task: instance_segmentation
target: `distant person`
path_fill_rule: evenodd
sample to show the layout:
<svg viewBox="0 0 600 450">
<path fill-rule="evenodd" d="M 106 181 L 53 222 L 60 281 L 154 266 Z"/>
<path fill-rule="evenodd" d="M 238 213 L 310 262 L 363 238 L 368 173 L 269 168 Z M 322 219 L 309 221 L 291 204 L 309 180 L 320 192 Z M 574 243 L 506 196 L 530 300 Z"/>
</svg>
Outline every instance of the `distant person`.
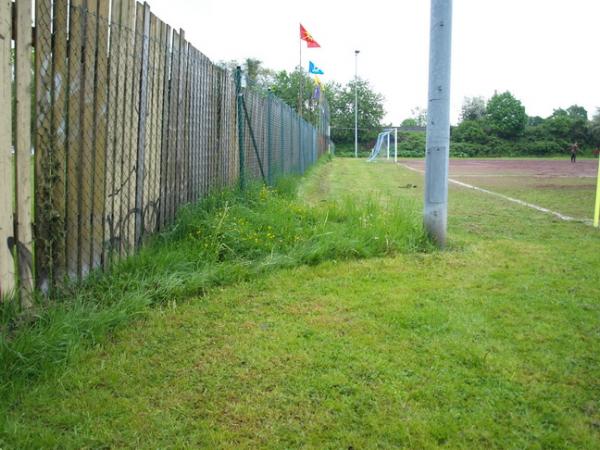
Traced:
<svg viewBox="0 0 600 450">
<path fill-rule="evenodd" d="M 576 161 L 576 156 L 579 149 L 578 144 L 579 143 L 575 142 L 570 146 L 571 159 L 571 163 L 575 163 Z"/>
</svg>

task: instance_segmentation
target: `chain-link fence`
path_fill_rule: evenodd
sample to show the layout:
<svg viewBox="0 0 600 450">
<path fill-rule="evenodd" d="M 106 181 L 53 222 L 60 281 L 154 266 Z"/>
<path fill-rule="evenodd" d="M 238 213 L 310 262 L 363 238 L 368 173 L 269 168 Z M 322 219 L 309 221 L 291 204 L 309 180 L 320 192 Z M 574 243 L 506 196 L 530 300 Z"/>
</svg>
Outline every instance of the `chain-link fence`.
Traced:
<svg viewBox="0 0 600 450">
<path fill-rule="evenodd" d="M 175 31 L 151 13 L 149 5 L 129 0 L 35 0 L 34 67 L 29 66 L 30 88 L 34 93 L 34 104 L 29 115 L 33 132 L 35 170 L 33 178 L 22 182 L 35 187 L 35 251 L 30 242 L 19 242 L 16 224 L 11 248 L 0 253 L 0 295 L 13 286 L 7 278 L 19 279 L 10 269 L 28 263 L 38 287 L 45 291 L 68 280 L 78 279 L 136 251 L 147 236 L 171 224 L 181 206 L 198 200 L 214 189 L 244 185 L 251 179 L 261 179 L 270 184 L 281 174 L 302 173 L 328 148 L 328 113 L 326 103 L 319 103 L 317 126 L 313 126 L 272 94 L 244 86 L 242 71 L 231 72 L 216 65 L 186 40 L 184 30 Z M 31 39 L 31 11 L 23 7 L 28 0 L 18 0 L 13 8 L 8 0 L 0 0 L 2 12 L 21 11 Z M 1 173 L 23 173 L 14 171 L 10 143 L 2 145 Z M 10 89 L 26 76 L 16 72 L 0 80 L 0 90 L 8 83 Z M 23 127 L 11 114 L 0 116 L 0 125 Z M 0 213 L 2 223 L 20 215 L 10 207 Z M 1 201 L 14 203 L 21 191 L 12 189 Z M 11 22 L 2 17 L 2 31 L 14 36 Z M 2 67 L 17 64 L 0 52 Z M 23 258 L 15 258 L 20 243 L 25 250 Z M 0 226 L 1 239 L 8 232 Z M 15 180 L 0 180 L 10 186 Z M 27 225 L 31 229 L 34 222 L 29 218 Z M 31 59 L 31 41 L 27 50 Z"/>
</svg>

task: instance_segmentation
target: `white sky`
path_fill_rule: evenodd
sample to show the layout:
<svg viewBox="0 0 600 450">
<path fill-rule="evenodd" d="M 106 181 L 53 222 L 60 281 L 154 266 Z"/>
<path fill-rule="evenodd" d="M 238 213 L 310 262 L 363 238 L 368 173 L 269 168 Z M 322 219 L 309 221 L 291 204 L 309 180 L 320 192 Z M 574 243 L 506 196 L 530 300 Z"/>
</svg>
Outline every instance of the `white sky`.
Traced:
<svg viewBox="0 0 600 450">
<path fill-rule="evenodd" d="M 354 50 L 359 48 L 358 73 L 385 97 L 386 122 L 400 123 L 415 106 L 426 107 L 428 78 L 429 0 L 364 1 L 312 0 L 295 1 L 273 0 L 149 0 L 153 13 L 172 26 L 185 29 L 188 40 L 214 61 L 253 58 L 261 59 L 266 67 L 291 71 L 299 62 L 299 23 L 303 24 L 321 45 L 321 49 L 302 49 L 305 68 L 309 59 L 326 72 L 323 79 L 345 83 L 354 76 Z M 452 122 L 456 124 L 464 96 L 483 96 L 487 99 L 496 91 L 510 90 L 524 104 L 529 115 L 549 116 L 553 109 L 578 104 L 585 107 L 591 116 L 600 105 L 600 0 L 454 0 L 452 82 Z"/>
</svg>

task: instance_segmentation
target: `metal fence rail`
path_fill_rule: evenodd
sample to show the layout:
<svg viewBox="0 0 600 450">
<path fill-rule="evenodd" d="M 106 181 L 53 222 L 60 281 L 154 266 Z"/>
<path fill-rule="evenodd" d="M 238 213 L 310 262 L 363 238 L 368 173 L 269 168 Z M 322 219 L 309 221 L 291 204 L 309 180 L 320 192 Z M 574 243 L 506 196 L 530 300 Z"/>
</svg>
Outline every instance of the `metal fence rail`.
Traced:
<svg viewBox="0 0 600 450">
<path fill-rule="evenodd" d="M 302 173 L 327 149 L 328 105 L 321 103 L 319 123 L 313 127 L 274 95 L 243 87 L 241 70 L 234 73 L 216 65 L 185 39 L 185 31 L 173 29 L 151 13 L 150 6 L 130 0 L 35 0 L 35 15 L 28 0 L 0 0 L 0 297 L 17 290 L 26 305 L 31 289 L 50 290 L 68 280 L 83 278 L 92 270 L 108 267 L 113 262 L 134 253 L 147 236 L 170 225 L 181 207 L 206 195 L 212 190 L 239 184 L 242 188 L 249 179 L 261 179 L 270 184 L 281 174 Z"/>
</svg>

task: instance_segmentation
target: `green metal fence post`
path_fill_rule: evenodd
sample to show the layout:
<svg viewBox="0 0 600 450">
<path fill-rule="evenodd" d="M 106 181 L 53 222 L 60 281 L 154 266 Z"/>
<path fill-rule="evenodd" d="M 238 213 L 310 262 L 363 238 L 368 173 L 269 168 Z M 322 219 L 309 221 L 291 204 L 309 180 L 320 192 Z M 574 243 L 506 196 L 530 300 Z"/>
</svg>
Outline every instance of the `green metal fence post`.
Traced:
<svg viewBox="0 0 600 450">
<path fill-rule="evenodd" d="M 272 94 L 270 90 L 267 99 L 267 156 L 268 172 L 267 176 L 268 184 L 271 185 L 273 184 L 272 157 L 272 105 L 273 101 Z"/>
<path fill-rule="evenodd" d="M 284 172 L 284 138 L 284 103 L 280 101 L 280 145 L 279 143 L 280 151 L 279 173 L 280 177 Z"/>
<path fill-rule="evenodd" d="M 242 83 L 241 84 L 242 72 L 241 68 L 239 65 L 236 69 L 236 90 L 237 112 L 238 141 L 239 153 L 239 185 L 241 190 L 245 190 L 245 162 L 244 139 L 244 119 Z"/>
<path fill-rule="evenodd" d="M 300 116 L 298 116 L 298 162 L 299 164 L 298 171 L 301 175 L 302 174 L 304 173 L 302 161 L 303 150 L 302 145 L 302 141 L 303 125 L 302 120 Z"/>
</svg>

